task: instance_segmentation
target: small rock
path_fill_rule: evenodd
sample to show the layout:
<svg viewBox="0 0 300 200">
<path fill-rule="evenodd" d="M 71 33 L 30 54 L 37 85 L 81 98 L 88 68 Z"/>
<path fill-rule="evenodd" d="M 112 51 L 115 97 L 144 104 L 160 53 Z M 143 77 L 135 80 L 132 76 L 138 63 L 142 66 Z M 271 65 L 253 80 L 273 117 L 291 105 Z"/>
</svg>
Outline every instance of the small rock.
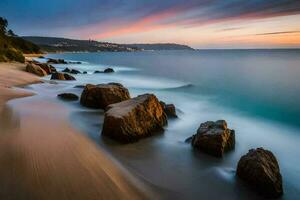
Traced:
<svg viewBox="0 0 300 200">
<path fill-rule="evenodd" d="M 197 131 L 196 135 L 194 135 L 192 139 L 192 143 L 191 143 L 194 148 L 197 148 L 211 155 L 218 157 L 222 157 L 224 153 L 225 152 L 229 150 L 234 149 L 235 143 L 235 134 L 234 130 L 231 130 L 227 128 L 227 124 L 225 120 L 219 120 L 215 122 L 209 121 L 201 124 Z"/>
<path fill-rule="evenodd" d="M 145 94 L 134 98 L 114 104 L 109 105 L 105 113 L 104 123 L 103 125 L 102 134 L 118 141 L 125 143 L 134 142 L 141 138 L 153 135 L 157 131 L 163 130 L 163 126 L 167 124 L 167 118 L 163 110 L 163 109 L 155 95 L 151 94 Z"/>
<path fill-rule="evenodd" d="M 63 59 L 56 59 L 48 58 L 48 59 L 47 63 L 52 64 L 67 64 L 67 62 Z"/>
<path fill-rule="evenodd" d="M 65 68 L 65 69 L 61 71 L 64 72 L 69 73 L 71 70 L 69 68 Z"/>
<path fill-rule="evenodd" d="M 251 149 L 246 155 L 242 156 L 238 163 L 237 170 L 237 175 L 249 184 L 254 188 L 260 193 L 265 196 L 271 198 L 275 198 L 281 196 L 283 193 L 282 178 L 277 160 L 273 153 L 269 151 L 262 148 L 255 149 Z"/>
<path fill-rule="evenodd" d="M 94 74 L 98 73 L 102 73 L 103 72 L 97 70 L 93 72 L 95 73 Z"/>
<path fill-rule="evenodd" d="M 113 73 L 115 71 L 111 68 L 108 68 L 104 70 L 104 73 Z"/>
<path fill-rule="evenodd" d="M 166 114 L 169 118 L 177 118 L 176 109 L 174 104 L 166 104 L 165 102 L 161 101 L 160 102 L 160 103 L 162 106 Z"/>
<path fill-rule="evenodd" d="M 76 80 L 75 77 L 72 76 L 68 74 L 64 74 L 65 80 Z"/>
<path fill-rule="evenodd" d="M 87 107 L 104 109 L 110 104 L 116 103 L 129 99 L 130 97 L 128 89 L 124 87 L 120 84 L 112 83 L 108 83 L 110 84 L 101 84 L 97 85 L 87 84 L 84 89 L 81 95 L 81 101 L 80 99 L 81 104 Z"/>
<path fill-rule="evenodd" d="M 80 74 L 81 72 L 79 70 L 73 69 L 70 71 L 70 73 L 75 74 Z"/>
<path fill-rule="evenodd" d="M 86 86 L 84 85 L 78 85 L 74 86 L 74 88 L 84 88 Z"/>
<path fill-rule="evenodd" d="M 83 74 L 87 74 L 86 70 L 85 72 L 84 70 Z"/>
<path fill-rule="evenodd" d="M 70 93 L 61 93 L 63 94 L 58 94 L 58 97 L 64 99 L 64 100 L 75 101 L 79 99 L 79 98 L 76 94 Z"/>
</svg>

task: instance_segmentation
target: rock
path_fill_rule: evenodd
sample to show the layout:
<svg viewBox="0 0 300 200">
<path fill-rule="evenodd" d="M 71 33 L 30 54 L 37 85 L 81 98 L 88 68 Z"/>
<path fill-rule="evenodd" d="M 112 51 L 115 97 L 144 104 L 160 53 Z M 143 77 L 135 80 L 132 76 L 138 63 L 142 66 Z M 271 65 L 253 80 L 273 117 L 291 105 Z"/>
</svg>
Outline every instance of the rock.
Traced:
<svg viewBox="0 0 300 200">
<path fill-rule="evenodd" d="M 177 118 L 176 109 L 174 104 L 166 104 L 165 102 L 161 101 L 160 102 L 160 103 L 162 106 L 164 110 L 164 111 L 169 118 Z"/>
<path fill-rule="evenodd" d="M 234 149 L 235 145 L 235 134 L 234 130 L 231 130 L 227 128 L 227 124 L 225 120 L 219 120 L 215 122 L 209 121 L 201 124 L 197 131 L 197 133 L 193 136 L 192 141 L 192 146 L 201 150 L 211 155 L 218 157 L 222 157 L 224 153 L 225 152 L 229 150 Z"/>
<path fill-rule="evenodd" d="M 76 80 L 75 77 L 72 76 L 68 74 L 64 74 L 65 80 Z"/>
<path fill-rule="evenodd" d="M 82 62 L 78 61 L 71 61 L 67 63 L 71 64 L 82 64 Z"/>
<path fill-rule="evenodd" d="M 71 70 L 69 68 L 65 68 L 65 69 L 61 71 L 64 72 L 69 73 Z"/>
<path fill-rule="evenodd" d="M 44 56 L 39 56 L 38 58 L 42 59 L 46 58 Z"/>
<path fill-rule="evenodd" d="M 81 73 L 79 70 L 73 69 L 69 72 L 73 74 L 77 74 Z"/>
<path fill-rule="evenodd" d="M 118 103 L 109 105 L 105 113 L 104 123 L 103 125 L 102 134 L 118 141 L 125 143 L 134 142 L 141 138 L 153 135 L 156 131 L 163 130 L 163 126 L 167 124 L 167 118 L 165 114 L 161 105 L 155 95 L 151 94 L 146 94 Z"/>
<path fill-rule="evenodd" d="M 102 73 L 103 72 L 97 70 L 93 72 L 95 73 L 94 74 L 98 73 Z"/>
<path fill-rule="evenodd" d="M 86 70 L 85 72 L 84 70 L 83 74 L 87 74 Z"/>
<path fill-rule="evenodd" d="M 77 85 L 75 86 L 73 87 L 75 88 L 85 88 L 85 85 Z"/>
<path fill-rule="evenodd" d="M 67 62 L 63 59 L 56 59 L 48 58 L 48 59 L 47 63 L 52 64 L 67 64 Z"/>
<path fill-rule="evenodd" d="M 113 73 L 115 71 L 111 68 L 108 68 L 104 70 L 104 73 Z"/>
<path fill-rule="evenodd" d="M 66 80 L 64 74 L 59 72 L 55 72 L 57 73 L 53 73 L 51 77 L 51 80 Z"/>
<path fill-rule="evenodd" d="M 74 77 L 68 74 L 60 73 L 61 72 L 56 72 L 52 74 L 51 79 L 52 80 L 76 80 Z"/>
<path fill-rule="evenodd" d="M 60 98 L 65 99 L 63 100 L 75 101 L 79 99 L 79 98 L 76 94 L 70 93 L 64 93 L 56 95 Z"/>
<path fill-rule="evenodd" d="M 105 84 L 95 85 L 87 84 L 84 89 L 81 95 L 81 101 L 80 99 L 81 104 L 87 107 L 104 109 L 110 104 L 117 103 L 126 100 L 128 100 L 130 97 L 128 90 L 120 84 L 112 83 L 108 83 L 110 84 Z"/>
<path fill-rule="evenodd" d="M 51 65 L 49 65 L 51 70 L 51 73 L 53 73 L 57 72 L 56 68 Z"/>
<path fill-rule="evenodd" d="M 242 156 L 238 163 L 237 170 L 237 175 L 249 184 L 254 188 L 260 193 L 265 196 L 271 198 L 275 198 L 281 196 L 283 193 L 282 178 L 277 160 L 273 153 L 269 151 L 262 148 L 255 149 L 251 149 L 246 155 Z"/>
<path fill-rule="evenodd" d="M 34 73 L 33 74 L 43 77 L 41 76 L 46 76 L 47 74 L 48 73 L 39 66 L 33 63 L 28 63 L 26 67 L 26 71 L 30 73 Z"/>
</svg>

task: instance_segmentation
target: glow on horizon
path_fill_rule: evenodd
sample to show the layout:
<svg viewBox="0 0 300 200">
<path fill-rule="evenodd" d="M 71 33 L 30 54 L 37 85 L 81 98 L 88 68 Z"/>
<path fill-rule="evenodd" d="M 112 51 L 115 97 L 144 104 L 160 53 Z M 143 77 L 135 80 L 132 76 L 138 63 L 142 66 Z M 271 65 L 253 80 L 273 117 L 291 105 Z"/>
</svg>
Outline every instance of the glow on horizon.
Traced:
<svg viewBox="0 0 300 200">
<path fill-rule="evenodd" d="M 173 10 L 161 13 L 144 18 L 132 23 L 126 24 L 116 27 L 114 23 L 105 25 L 105 31 L 91 35 L 88 34 L 80 37 L 87 39 L 90 38 L 97 40 L 121 43 L 166 43 L 170 42 L 186 44 L 196 48 L 277 48 L 300 48 L 300 42 L 300 15 L 277 16 L 260 19 L 234 19 L 222 21 L 214 21 L 188 26 L 184 23 L 174 23 L 160 24 L 159 22 L 167 19 L 176 16 L 176 12 Z M 97 30 L 97 26 L 101 27 L 104 24 L 95 25 L 94 29 Z"/>
</svg>

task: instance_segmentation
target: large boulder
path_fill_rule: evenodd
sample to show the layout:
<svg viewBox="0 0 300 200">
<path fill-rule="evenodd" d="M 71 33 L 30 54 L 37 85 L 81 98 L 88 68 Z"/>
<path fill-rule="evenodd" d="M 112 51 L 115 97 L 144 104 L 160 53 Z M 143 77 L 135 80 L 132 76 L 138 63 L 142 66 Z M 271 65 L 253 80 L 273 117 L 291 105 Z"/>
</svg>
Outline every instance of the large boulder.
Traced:
<svg viewBox="0 0 300 200">
<path fill-rule="evenodd" d="M 130 99 L 130 97 L 128 89 L 123 86 L 123 85 L 115 83 L 111 83 L 107 84 L 101 84 L 97 85 L 87 84 L 82 92 L 80 101 L 82 105 L 87 107 L 104 109 L 110 104 L 118 103 L 119 102 Z"/>
<path fill-rule="evenodd" d="M 165 102 L 161 101 L 160 102 L 161 106 L 162 104 L 163 109 L 168 117 L 169 118 L 177 118 L 176 109 L 174 104 L 166 104 Z"/>
<path fill-rule="evenodd" d="M 104 122 L 102 132 L 102 134 L 109 137 L 121 142 L 126 143 L 137 141 L 138 139 L 149 136 L 155 133 L 156 131 L 163 130 L 163 126 L 167 123 L 167 118 L 163 109 L 161 105 L 155 95 L 151 94 L 144 94 L 126 101 L 114 104 L 109 105 L 105 114 Z"/>
<path fill-rule="evenodd" d="M 74 77 L 68 74 L 61 73 L 57 72 L 53 73 L 52 72 L 51 80 L 76 80 Z"/>
<path fill-rule="evenodd" d="M 75 101 L 79 99 L 79 98 L 76 94 L 70 93 L 60 93 L 62 94 L 58 94 L 57 96 L 62 99 L 70 101 Z"/>
<path fill-rule="evenodd" d="M 237 170 L 237 175 L 249 184 L 254 188 L 260 193 L 265 196 L 271 198 L 275 198 L 280 196 L 283 194 L 282 179 L 279 166 L 276 158 L 273 153 L 269 151 L 262 148 L 258 148 L 256 149 L 251 149 L 246 155 L 242 156 L 238 163 Z"/>
<path fill-rule="evenodd" d="M 197 131 L 197 133 L 192 137 L 192 141 L 191 142 L 193 147 L 201 150 L 211 155 L 218 157 L 222 157 L 224 153 L 225 152 L 229 150 L 234 149 L 235 145 L 235 134 L 234 130 L 231 130 L 227 128 L 227 124 L 225 120 L 219 120 L 215 122 L 211 121 L 209 121 L 201 124 Z"/>
<path fill-rule="evenodd" d="M 46 76 L 47 74 L 47 72 L 40 67 L 40 66 L 33 63 L 28 63 L 26 67 L 26 71 L 30 73 L 34 73 L 33 74 L 43 77 L 41 76 Z"/>
</svg>

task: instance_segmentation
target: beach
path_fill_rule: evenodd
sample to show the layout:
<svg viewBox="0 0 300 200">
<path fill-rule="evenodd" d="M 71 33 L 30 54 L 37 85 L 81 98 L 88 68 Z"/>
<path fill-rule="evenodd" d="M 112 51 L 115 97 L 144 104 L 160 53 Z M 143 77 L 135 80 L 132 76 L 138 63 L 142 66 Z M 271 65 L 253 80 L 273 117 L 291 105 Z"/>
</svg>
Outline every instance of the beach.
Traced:
<svg viewBox="0 0 300 200">
<path fill-rule="evenodd" d="M 41 83 L 40 77 L 24 72 L 25 65 L 16 63 L 0 63 L 0 115 L 1 119 L 0 160 L 0 172 L 1 180 L 0 199 L 7 199 L 102 199 L 106 198 L 113 199 L 146 199 L 150 193 L 146 192 L 142 184 L 133 178 L 120 166 L 113 161 L 98 147 L 94 144 L 86 137 L 73 128 L 66 119 L 66 114 L 59 117 L 54 117 L 50 114 L 64 110 L 64 108 L 48 102 L 39 101 L 35 103 L 30 103 L 26 105 L 26 109 L 29 113 L 24 117 L 10 108 L 5 102 L 12 99 L 34 95 L 34 94 L 23 89 L 15 89 L 16 86 L 23 86 L 28 84 Z"/>
</svg>

